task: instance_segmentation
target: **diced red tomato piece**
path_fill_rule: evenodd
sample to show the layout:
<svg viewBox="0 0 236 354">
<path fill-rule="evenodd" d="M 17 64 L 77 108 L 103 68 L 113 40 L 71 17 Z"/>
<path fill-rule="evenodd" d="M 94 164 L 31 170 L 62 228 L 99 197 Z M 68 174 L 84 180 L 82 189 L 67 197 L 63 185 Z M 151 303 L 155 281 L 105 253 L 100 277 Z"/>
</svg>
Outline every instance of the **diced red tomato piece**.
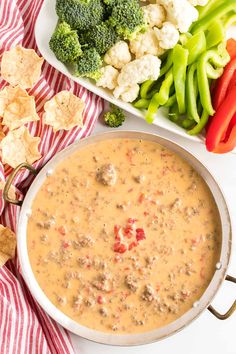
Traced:
<svg viewBox="0 0 236 354">
<path fill-rule="evenodd" d="M 124 269 L 125 271 L 129 271 L 131 269 L 129 267 L 125 267 Z"/>
<path fill-rule="evenodd" d="M 124 232 L 125 234 L 129 233 L 133 230 L 133 226 L 129 225 L 128 225 L 124 228 Z"/>
<path fill-rule="evenodd" d="M 105 302 L 105 300 L 103 296 L 99 295 L 98 295 L 97 299 L 97 303 L 100 304 L 104 304 Z"/>
<path fill-rule="evenodd" d="M 59 233 L 63 236 L 65 236 L 67 232 L 66 228 L 64 227 L 66 226 L 61 225 L 63 226 L 58 227 L 58 229 L 57 229 Z"/>
<path fill-rule="evenodd" d="M 115 225 L 114 227 L 114 231 L 115 235 L 117 235 L 121 227 L 119 225 Z"/>
<path fill-rule="evenodd" d="M 133 158 L 134 154 L 132 150 L 128 149 L 126 155 L 129 163 L 133 165 Z"/>
<path fill-rule="evenodd" d="M 145 194 L 143 193 L 141 193 L 138 199 L 138 202 L 141 203 L 145 200 Z"/>
<path fill-rule="evenodd" d="M 195 246 L 199 244 L 200 242 L 200 238 L 194 238 L 196 239 L 192 239 L 191 242 L 193 246 Z"/>
<path fill-rule="evenodd" d="M 127 250 L 127 246 L 126 245 L 121 243 L 120 245 L 119 252 L 120 253 L 125 253 Z"/>
<path fill-rule="evenodd" d="M 146 239 L 146 238 L 145 234 L 144 229 L 140 228 L 137 228 L 136 231 L 136 240 L 139 241 Z"/>
<path fill-rule="evenodd" d="M 123 253 L 127 251 L 127 247 L 126 245 L 119 242 L 116 242 L 114 245 L 114 251 L 119 253 Z"/>
<path fill-rule="evenodd" d="M 114 228 L 115 239 L 120 241 L 121 239 L 119 234 L 121 227 L 117 225 L 115 225 Z"/>
<path fill-rule="evenodd" d="M 115 252 L 119 252 L 120 242 L 117 242 L 115 243 L 113 248 Z"/>
<path fill-rule="evenodd" d="M 128 249 L 131 250 L 138 245 L 138 242 L 136 241 L 134 241 L 130 243 Z"/>
<path fill-rule="evenodd" d="M 129 224 L 133 224 L 139 220 L 134 218 L 129 218 L 128 221 Z"/>
<path fill-rule="evenodd" d="M 63 248 L 69 248 L 67 247 L 71 246 L 71 242 L 69 241 L 64 241 L 63 244 Z"/>
<path fill-rule="evenodd" d="M 124 236 L 128 238 L 131 238 L 132 236 L 133 227 L 129 225 L 125 227 L 124 232 Z"/>
</svg>

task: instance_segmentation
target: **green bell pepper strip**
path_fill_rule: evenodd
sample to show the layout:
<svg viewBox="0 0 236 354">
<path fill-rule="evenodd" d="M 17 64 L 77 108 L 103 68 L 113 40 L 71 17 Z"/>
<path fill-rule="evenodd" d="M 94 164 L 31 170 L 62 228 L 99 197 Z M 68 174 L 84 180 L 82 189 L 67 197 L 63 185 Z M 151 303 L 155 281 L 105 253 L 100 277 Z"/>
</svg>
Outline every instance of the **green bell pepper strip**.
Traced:
<svg viewBox="0 0 236 354">
<path fill-rule="evenodd" d="M 173 63 L 173 50 L 170 50 L 167 57 L 166 61 L 162 67 L 161 68 L 159 78 L 160 78 L 166 74 L 169 70 L 171 67 Z"/>
<path fill-rule="evenodd" d="M 208 27 L 206 37 L 206 43 L 207 49 L 209 49 L 216 46 L 220 43 L 224 41 L 226 33 L 225 29 L 221 21 L 215 21 Z M 197 32 L 200 33 L 204 33 L 202 32 Z"/>
<path fill-rule="evenodd" d="M 189 118 L 191 117 L 193 119 L 198 123 L 200 120 L 197 107 L 197 97 L 198 93 L 197 80 L 196 74 L 197 68 L 197 64 L 195 61 L 189 68 L 187 73 L 186 88 L 187 111 Z"/>
<path fill-rule="evenodd" d="M 209 26 L 212 22 L 217 20 L 228 14 L 230 12 L 236 9 L 236 0 L 226 0 L 228 1 L 223 1 L 219 6 L 215 8 L 211 11 L 205 16 L 201 19 L 195 23 L 191 30 L 191 33 L 194 34 L 201 31 L 205 31 Z"/>
<path fill-rule="evenodd" d="M 152 123 L 154 119 L 154 116 L 160 106 L 164 105 L 168 100 L 169 99 L 171 86 L 173 85 L 173 76 L 172 69 L 171 69 L 166 73 L 165 78 L 162 82 L 161 86 L 158 92 L 155 93 L 152 97 L 150 103 L 148 107 L 148 111 L 146 115 L 146 118 L 147 122 Z"/>
<path fill-rule="evenodd" d="M 190 130 L 189 129 L 188 134 L 193 136 L 196 135 L 200 134 L 207 124 L 208 123 L 209 115 L 204 109 L 203 112 L 201 116 L 201 118 L 198 124 Z"/>
<path fill-rule="evenodd" d="M 203 112 L 203 108 L 201 102 L 200 97 L 198 97 L 197 102 L 197 108 L 199 116 L 201 116 Z"/>
<path fill-rule="evenodd" d="M 202 105 L 209 115 L 213 115 L 215 111 L 214 111 L 211 100 L 210 85 L 207 74 L 206 67 L 206 63 L 202 60 L 201 59 L 197 65 L 197 73 L 199 92 Z"/>
<path fill-rule="evenodd" d="M 210 62 L 215 66 L 218 67 L 224 67 L 230 59 L 228 54 L 228 56 L 222 51 L 223 56 L 219 55 L 219 51 L 222 49 L 218 47 L 218 50 L 210 50 L 203 54 L 202 55 L 199 60 L 197 64 L 197 72 L 198 84 L 201 102 L 203 107 L 205 110 L 209 115 L 213 115 L 215 111 L 214 110 L 212 106 L 211 98 L 210 85 L 208 80 L 207 69 L 207 63 Z"/>
<path fill-rule="evenodd" d="M 181 126 L 185 129 L 187 130 L 191 128 L 195 125 L 195 122 L 193 120 L 189 119 L 185 119 L 181 122 Z"/>
<path fill-rule="evenodd" d="M 236 24 L 236 15 L 234 11 L 233 13 L 228 15 L 224 21 L 224 26 L 226 29 L 230 27 L 231 26 Z"/>
<path fill-rule="evenodd" d="M 184 114 L 186 112 L 185 95 L 186 72 L 187 71 L 188 55 L 189 55 L 188 50 L 183 48 L 181 45 L 178 44 L 174 47 L 173 52 L 173 70 L 174 84 L 176 93 L 176 97 L 179 109 L 180 114 Z"/>
<path fill-rule="evenodd" d="M 176 95 L 174 94 L 171 96 L 170 96 L 166 103 L 163 105 L 164 107 L 169 108 L 175 104 L 176 102 Z"/>
<path fill-rule="evenodd" d="M 168 115 L 169 120 L 170 120 L 175 123 L 177 123 L 179 119 L 180 115 L 178 108 L 178 105 L 176 100 L 175 104 L 173 104 L 170 108 Z"/>
<path fill-rule="evenodd" d="M 225 0 L 209 0 L 207 4 L 204 6 L 198 6 L 196 7 L 199 13 L 198 21 L 200 20 L 207 15 L 217 7 L 222 4 Z"/>
<path fill-rule="evenodd" d="M 152 97 L 150 97 L 150 92 L 149 92 L 153 87 L 156 81 L 152 80 L 148 80 L 142 84 L 140 90 L 140 97 L 144 99 L 148 99 Z"/>
<path fill-rule="evenodd" d="M 206 38 L 204 32 L 200 32 L 188 39 L 189 40 L 185 43 L 184 47 L 189 51 L 188 64 L 189 65 L 196 61 L 199 56 L 204 52 L 206 51 Z"/>
<path fill-rule="evenodd" d="M 224 69 L 222 68 L 216 68 L 216 69 L 208 62 L 206 65 L 207 77 L 210 79 L 216 80 L 217 79 L 221 76 L 222 76 Z"/>
<path fill-rule="evenodd" d="M 140 109 L 147 109 L 150 103 L 150 100 L 149 99 L 141 98 L 134 103 L 133 104 L 134 107 Z"/>
<path fill-rule="evenodd" d="M 152 81 L 154 80 L 149 80 L 145 82 L 141 85 L 140 92 L 140 96 L 141 98 L 150 99 L 154 96 L 153 95 L 159 92 L 160 88 L 162 84 L 163 79 L 159 79 L 158 77 L 158 80 Z"/>
<path fill-rule="evenodd" d="M 225 42 L 220 43 L 217 48 L 217 52 L 219 56 L 219 59 L 217 60 L 219 64 L 213 62 L 213 64 L 219 67 L 225 67 L 229 62 L 231 58 L 230 59 L 230 55 L 227 50 L 227 42 L 223 41 Z"/>
<path fill-rule="evenodd" d="M 163 81 L 160 89 L 158 95 L 157 99 L 159 104 L 159 105 L 163 106 L 168 100 L 170 95 L 170 90 L 172 85 L 174 81 L 173 76 L 173 72 L 171 68 L 166 74 L 165 77 L 164 81 Z"/>
<path fill-rule="evenodd" d="M 154 97 L 152 97 L 149 105 L 148 108 L 146 116 L 146 120 L 148 123 L 152 123 L 154 120 L 154 116 L 158 110 L 158 109 L 160 105 L 158 99 L 159 92 L 157 92 L 157 93 L 152 96 Z"/>
</svg>

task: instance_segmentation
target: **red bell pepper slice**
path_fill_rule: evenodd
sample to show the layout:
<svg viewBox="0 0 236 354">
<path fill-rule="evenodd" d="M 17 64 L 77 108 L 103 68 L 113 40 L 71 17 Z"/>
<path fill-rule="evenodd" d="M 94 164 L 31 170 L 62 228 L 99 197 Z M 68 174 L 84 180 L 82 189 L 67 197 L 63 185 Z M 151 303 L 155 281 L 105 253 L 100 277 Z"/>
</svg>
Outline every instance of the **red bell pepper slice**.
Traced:
<svg viewBox="0 0 236 354">
<path fill-rule="evenodd" d="M 230 126 L 230 123 L 234 122 L 234 116 L 236 113 L 236 83 L 232 88 L 227 94 L 223 102 L 220 106 L 211 120 L 211 123 L 208 129 L 206 137 L 206 144 L 207 150 L 212 152 L 216 152 L 217 147 L 222 143 L 226 144 L 228 143 L 224 140 L 227 139 L 227 132 Z M 234 126 L 230 135 L 230 139 L 229 143 L 233 144 L 234 138 L 233 140 L 235 128 L 234 130 Z"/>
<path fill-rule="evenodd" d="M 229 128 L 227 131 L 225 139 L 218 145 L 214 151 L 214 153 L 223 154 L 223 153 L 227 153 L 233 150 L 236 146 L 236 113 L 230 123 Z"/>
<path fill-rule="evenodd" d="M 227 43 L 227 50 L 231 58 L 232 59 L 236 57 L 236 40 L 232 38 L 228 40 Z"/>
<path fill-rule="evenodd" d="M 236 70 L 235 70 L 231 80 L 228 87 L 227 94 L 229 93 L 236 84 Z"/>
<path fill-rule="evenodd" d="M 219 78 L 214 89 L 213 96 L 213 106 L 215 110 L 217 110 L 226 97 L 229 86 L 230 85 L 236 71 L 236 57 L 230 61 L 225 68 L 224 71 L 223 75 Z"/>
</svg>

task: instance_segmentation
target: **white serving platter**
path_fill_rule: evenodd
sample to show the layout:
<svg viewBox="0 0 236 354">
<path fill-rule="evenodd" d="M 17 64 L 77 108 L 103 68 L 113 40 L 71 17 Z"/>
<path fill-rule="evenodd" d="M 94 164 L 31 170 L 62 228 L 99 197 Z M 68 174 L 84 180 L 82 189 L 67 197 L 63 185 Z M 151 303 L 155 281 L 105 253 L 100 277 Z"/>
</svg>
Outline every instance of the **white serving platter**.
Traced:
<svg viewBox="0 0 236 354">
<path fill-rule="evenodd" d="M 35 27 L 35 36 L 38 48 L 42 55 L 49 64 L 68 77 L 99 96 L 112 103 L 120 107 L 126 111 L 140 118 L 145 119 L 145 112 L 134 108 L 130 103 L 126 103 L 119 99 L 115 99 L 113 95 L 107 90 L 96 86 L 91 80 L 80 78 L 73 76 L 64 64 L 57 60 L 55 56 L 49 47 L 49 41 L 58 21 L 58 18 L 55 11 L 55 6 L 56 0 L 45 0 L 40 11 Z M 204 137 L 200 135 L 198 136 L 191 136 L 186 133 L 185 130 L 173 123 L 167 119 L 167 111 L 164 109 L 160 109 L 157 114 L 153 124 L 180 136 L 182 136 L 193 141 L 204 143 Z M 230 32 L 230 36 L 236 37 L 235 30 Z"/>
</svg>

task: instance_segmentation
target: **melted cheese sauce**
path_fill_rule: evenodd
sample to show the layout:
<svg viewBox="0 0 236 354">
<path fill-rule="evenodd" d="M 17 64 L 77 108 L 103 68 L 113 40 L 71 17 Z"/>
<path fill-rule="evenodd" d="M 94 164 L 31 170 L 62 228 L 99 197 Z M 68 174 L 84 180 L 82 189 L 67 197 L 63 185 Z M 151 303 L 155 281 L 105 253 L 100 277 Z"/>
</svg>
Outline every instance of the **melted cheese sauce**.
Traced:
<svg viewBox="0 0 236 354">
<path fill-rule="evenodd" d="M 174 153 L 155 143 L 139 140 L 116 139 L 101 142 L 87 147 L 75 153 L 58 165 L 53 174 L 48 177 L 37 194 L 32 206 L 32 214 L 28 223 L 28 250 L 32 268 L 39 285 L 53 304 L 74 320 L 85 326 L 101 331 L 119 333 L 136 333 L 148 331 L 161 327 L 177 319 L 192 307 L 195 301 L 199 300 L 209 284 L 215 272 L 215 265 L 219 260 L 221 240 L 221 229 L 218 212 L 212 195 L 202 178 L 195 172 L 191 166 Z"/>
</svg>

